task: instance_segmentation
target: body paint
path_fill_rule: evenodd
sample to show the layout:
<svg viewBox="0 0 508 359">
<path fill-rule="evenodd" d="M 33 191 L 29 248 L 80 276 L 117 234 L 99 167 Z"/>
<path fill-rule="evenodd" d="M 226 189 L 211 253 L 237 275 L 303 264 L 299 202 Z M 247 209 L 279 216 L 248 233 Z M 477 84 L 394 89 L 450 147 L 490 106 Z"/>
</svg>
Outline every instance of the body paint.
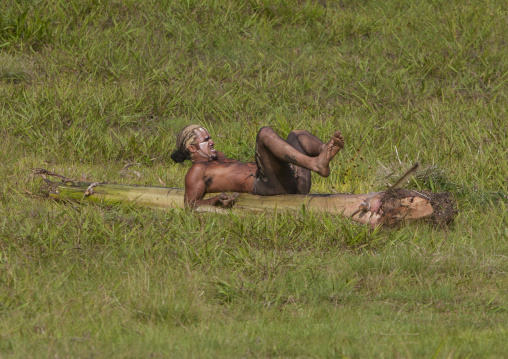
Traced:
<svg viewBox="0 0 508 359">
<path fill-rule="evenodd" d="M 204 152 L 208 146 L 208 142 L 202 142 L 198 144 L 200 148 L 197 152 L 201 154 L 202 156 L 207 157 L 210 162 L 213 158 L 212 156 Z"/>
<path fill-rule="evenodd" d="M 212 152 L 216 153 L 216 149 L 209 149 L 209 142 L 211 139 L 210 135 L 206 129 L 202 127 L 200 127 L 194 130 L 194 131 L 196 135 L 201 134 L 203 138 L 209 138 L 209 140 L 201 142 L 198 143 L 199 148 L 197 151 L 200 155 L 206 158 L 210 161 L 212 161 L 217 157 L 207 153 L 204 151 Z"/>
</svg>

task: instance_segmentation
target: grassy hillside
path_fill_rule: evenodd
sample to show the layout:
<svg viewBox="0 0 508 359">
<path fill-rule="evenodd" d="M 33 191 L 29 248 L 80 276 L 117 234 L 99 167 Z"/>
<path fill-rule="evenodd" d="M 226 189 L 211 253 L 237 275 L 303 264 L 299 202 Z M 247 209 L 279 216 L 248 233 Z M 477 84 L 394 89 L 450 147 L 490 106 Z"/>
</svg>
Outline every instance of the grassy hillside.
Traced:
<svg viewBox="0 0 508 359">
<path fill-rule="evenodd" d="M 81 1 L 17 0 L 0 3 L 0 357 L 15 357 L 429 357 L 505 357 L 508 332 L 508 211 L 508 5 L 503 0 L 439 1 L 293 1 L 287 0 Z M 244 161 L 253 161 L 255 135 L 260 126 L 271 125 L 284 137 L 293 129 L 307 129 L 325 140 L 338 128 L 346 137 L 346 146 L 334 161 L 330 178 L 313 177 L 313 192 L 368 192 L 383 189 L 417 160 L 424 168 L 408 183 L 410 188 L 452 192 L 460 205 L 455 225 L 446 231 L 421 224 L 400 229 L 372 231 L 341 218 L 304 213 L 200 215 L 184 210 L 161 212 L 128 206 L 107 207 L 56 203 L 27 195 L 26 191 L 36 193 L 41 182 L 30 174 L 33 167 L 42 167 L 79 179 L 182 187 L 188 164 L 178 166 L 169 159 L 176 133 L 187 123 L 201 123 L 209 129 L 220 151 Z M 130 171 L 120 171 L 128 163 L 137 163 Z"/>
</svg>

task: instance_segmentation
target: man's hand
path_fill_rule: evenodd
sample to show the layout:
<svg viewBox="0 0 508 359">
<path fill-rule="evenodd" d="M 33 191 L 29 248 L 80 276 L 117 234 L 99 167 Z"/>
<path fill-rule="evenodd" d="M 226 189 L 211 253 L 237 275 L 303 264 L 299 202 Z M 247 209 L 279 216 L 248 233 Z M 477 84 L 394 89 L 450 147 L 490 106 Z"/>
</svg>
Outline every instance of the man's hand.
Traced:
<svg viewBox="0 0 508 359">
<path fill-rule="evenodd" d="M 231 208 L 234 204 L 238 195 L 238 193 L 228 194 L 224 193 L 220 193 L 222 194 L 218 195 L 219 203 L 216 205 L 218 205 L 225 208 Z"/>
</svg>

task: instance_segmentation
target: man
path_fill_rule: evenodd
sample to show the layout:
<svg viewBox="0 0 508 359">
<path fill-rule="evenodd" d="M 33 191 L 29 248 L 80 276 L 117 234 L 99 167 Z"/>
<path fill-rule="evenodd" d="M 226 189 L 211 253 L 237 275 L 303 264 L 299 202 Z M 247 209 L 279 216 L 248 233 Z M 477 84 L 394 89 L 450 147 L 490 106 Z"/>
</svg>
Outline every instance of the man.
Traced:
<svg viewBox="0 0 508 359">
<path fill-rule="evenodd" d="M 326 144 L 308 132 L 300 130 L 291 132 L 286 141 L 281 138 L 269 127 L 262 127 L 256 137 L 255 163 L 244 163 L 237 160 L 226 158 L 224 154 L 216 150 L 210 135 L 204 127 L 197 125 L 188 125 L 177 134 L 177 149 L 171 156 L 175 162 L 182 162 L 189 158 L 193 163 L 185 178 L 185 204 L 190 206 L 203 205 L 209 205 L 229 207 L 235 202 L 235 196 L 222 193 L 217 196 L 204 200 L 205 193 L 229 192 L 246 192 L 261 195 L 302 194 L 308 194 L 311 186 L 311 171 L 317 172 L 324 177 L 328 177 L 330 172 L 329 163 L 333 158 L 344 146 L 344 140 L 339 131 L 335 132 L 330 141 Z"/>
</svg>

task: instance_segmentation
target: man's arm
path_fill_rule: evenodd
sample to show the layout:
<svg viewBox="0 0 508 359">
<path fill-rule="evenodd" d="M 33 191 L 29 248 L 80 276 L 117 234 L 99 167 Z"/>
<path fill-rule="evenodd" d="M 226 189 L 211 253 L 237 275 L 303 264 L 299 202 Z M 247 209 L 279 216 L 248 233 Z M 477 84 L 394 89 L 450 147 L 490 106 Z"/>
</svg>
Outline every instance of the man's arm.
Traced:
<svg viewBox="0 0 508 359">
<path fill-rule="evenodd" d="M 204 180 L 205 166 L 201 164 L 194 164 L 189 170 L 185 178 L 185 192 L 184 201 L 186 206 L 194 207 L 200 205 L 206 205 L 230 207 L 234 203 L 236 198 L 233 196 L 223 193 L 205 200 L 203 198 L 206 192 L 206 186 Z"/>
</svg>

